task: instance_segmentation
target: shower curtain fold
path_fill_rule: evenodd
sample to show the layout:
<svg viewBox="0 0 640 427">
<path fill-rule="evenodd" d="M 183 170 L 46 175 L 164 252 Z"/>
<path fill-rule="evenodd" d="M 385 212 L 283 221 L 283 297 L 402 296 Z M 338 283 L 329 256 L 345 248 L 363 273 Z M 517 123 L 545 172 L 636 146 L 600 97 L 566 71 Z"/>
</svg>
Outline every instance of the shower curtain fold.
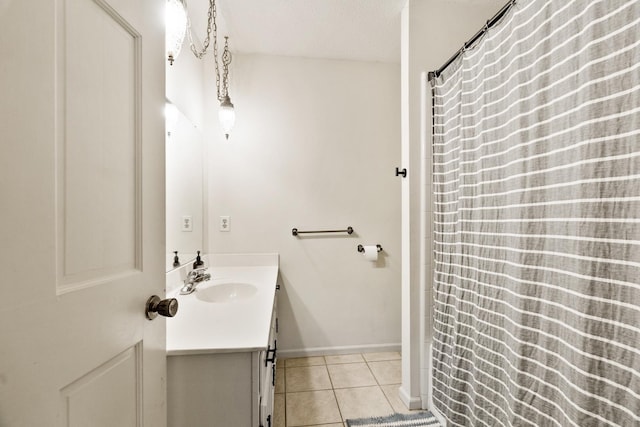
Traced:
<svg viewBox="0 0 640 427">
<path fill-rule="evenodd" d="M 451 426 L 640 426 L 640 2 L 617 0 L 587 1 L 519 0 L 500 22 L 432 81 L 433 107 L 434 275 L 433 402 Z"/>
</svg>

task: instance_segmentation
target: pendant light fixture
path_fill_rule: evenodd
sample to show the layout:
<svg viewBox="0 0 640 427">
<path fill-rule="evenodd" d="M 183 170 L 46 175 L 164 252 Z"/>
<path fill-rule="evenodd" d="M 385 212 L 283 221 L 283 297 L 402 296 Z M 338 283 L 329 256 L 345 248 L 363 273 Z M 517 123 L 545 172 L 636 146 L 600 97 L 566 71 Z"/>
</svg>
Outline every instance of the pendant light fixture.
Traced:
<svg viewBox="0 0 640 427">
<path fill-rule="evenodd" d="M 229 95 L 229 64 L 231 63 L 232 57 L 228 47 L 228 37 L 225 36 L 225 43 L 221 59 L 222 63 L 222 82 L 220 82 L 220 76 L 217 52 L 217 38 L 214 39 L 215 70 L 216 76 L 216 85 L 218 101 L 220 102 L 219 112 L 218 112 L 220 124 L 227 140 L 235 122 L 235 111 Z M 213 5 L 215 6 L 215 0 L 210 0 Z M 214 25 L 214 35 L 215 33 L 215 23 Z"/>
<path fill-rule="evenodd" d="M 176 59 L 184 40 L 185 32 L 189 39 L 190 49 L 198 59 L 202 59 L 206 54 L 213 37 L 213 49 L 215 68 L 217 98 L 220 103 L 219 120 L 227 141 L 235 120 L 235 111 L 229 95 L 229 67 L 232 57 L 228 47 L 228 37 L 225 36 L 224 50 L 221 57 L 222 67 L 222 82 L 218 57 L 218 49 L 216 17 L 217 13 L 215 0 L 209 0 L 209 4 L 206 34 L 201 50 L 196 47 L 191 30 L 191 24 L 188 14 L 186 0 L 167 0 L 166 20 L 167 24 L 166 44 L 168 60 L 171 66 Z"/>
</svg>

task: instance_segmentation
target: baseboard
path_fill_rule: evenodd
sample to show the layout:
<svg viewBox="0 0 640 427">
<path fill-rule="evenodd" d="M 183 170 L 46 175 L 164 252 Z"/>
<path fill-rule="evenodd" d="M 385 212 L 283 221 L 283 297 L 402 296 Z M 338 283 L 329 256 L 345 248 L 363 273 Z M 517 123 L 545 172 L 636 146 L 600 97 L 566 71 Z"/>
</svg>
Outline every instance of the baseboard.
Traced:
<svg viewBox="0 0 640 427">
<path fill-rule="evenodd" d="M 423 409 L 422 403 L 422 399 L 418 396 L 411 396 L 407 393 L 403 387 L 399 387 L 399 397 L 401 400 L 410 410 Z"/>
<path fill-rule="evenodd" d="M 320 347 L 300 349 L 292 349 L 284 350 L 278 349 L 277 353 L 279 358 L 286 359 L 284 358 L 305 357 L 327 355 L 333 355 L 359 353 L 390 352 L 400 352 L 401 348 L 401 344 L 387 344 L 365 345 L 348 346 L 326 347 Z"/>
</svg>

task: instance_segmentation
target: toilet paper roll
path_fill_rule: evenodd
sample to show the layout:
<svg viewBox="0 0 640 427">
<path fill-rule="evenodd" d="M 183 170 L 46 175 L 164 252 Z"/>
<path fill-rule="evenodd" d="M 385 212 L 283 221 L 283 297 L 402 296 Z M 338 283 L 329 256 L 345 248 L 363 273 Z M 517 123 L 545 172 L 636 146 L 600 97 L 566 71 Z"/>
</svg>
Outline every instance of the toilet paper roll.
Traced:
<svg viewBox="0 0 640 427">
<path fill-rule="evenodd" d="M 363 246 L 364 250 L 364 256 L 366 260 L 373 261 L 377 261 L 378 257 L 378 253 L 377 246 L 375 245 L 365 245 Z"/>
</svg>

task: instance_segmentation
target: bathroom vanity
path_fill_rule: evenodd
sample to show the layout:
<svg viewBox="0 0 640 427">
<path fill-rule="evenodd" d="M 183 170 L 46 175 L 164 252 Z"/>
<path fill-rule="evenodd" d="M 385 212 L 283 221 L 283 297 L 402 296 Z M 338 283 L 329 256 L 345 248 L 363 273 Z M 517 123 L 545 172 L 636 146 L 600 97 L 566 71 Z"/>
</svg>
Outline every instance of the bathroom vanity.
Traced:
<svg viewBox="0 0 640 427">
<path fill-rule="evenodd" d="M 186 426 L 193 427 L 205 426 L 270 427 L 273 423 L 273 396 L 275 384 L 278 323 L 276 297 L 278 274 L 278 254 L 224 254 L 207 256 L 204 260 L 212 279 L 198 284 L 195 293 L 180 296 L 179 290 L 189 268 L 167 274 L 167 298 L 178 298 L 179 308 L 177 316 L 167 320 L 167 373 L 168 427 Z"/>
</svg>

